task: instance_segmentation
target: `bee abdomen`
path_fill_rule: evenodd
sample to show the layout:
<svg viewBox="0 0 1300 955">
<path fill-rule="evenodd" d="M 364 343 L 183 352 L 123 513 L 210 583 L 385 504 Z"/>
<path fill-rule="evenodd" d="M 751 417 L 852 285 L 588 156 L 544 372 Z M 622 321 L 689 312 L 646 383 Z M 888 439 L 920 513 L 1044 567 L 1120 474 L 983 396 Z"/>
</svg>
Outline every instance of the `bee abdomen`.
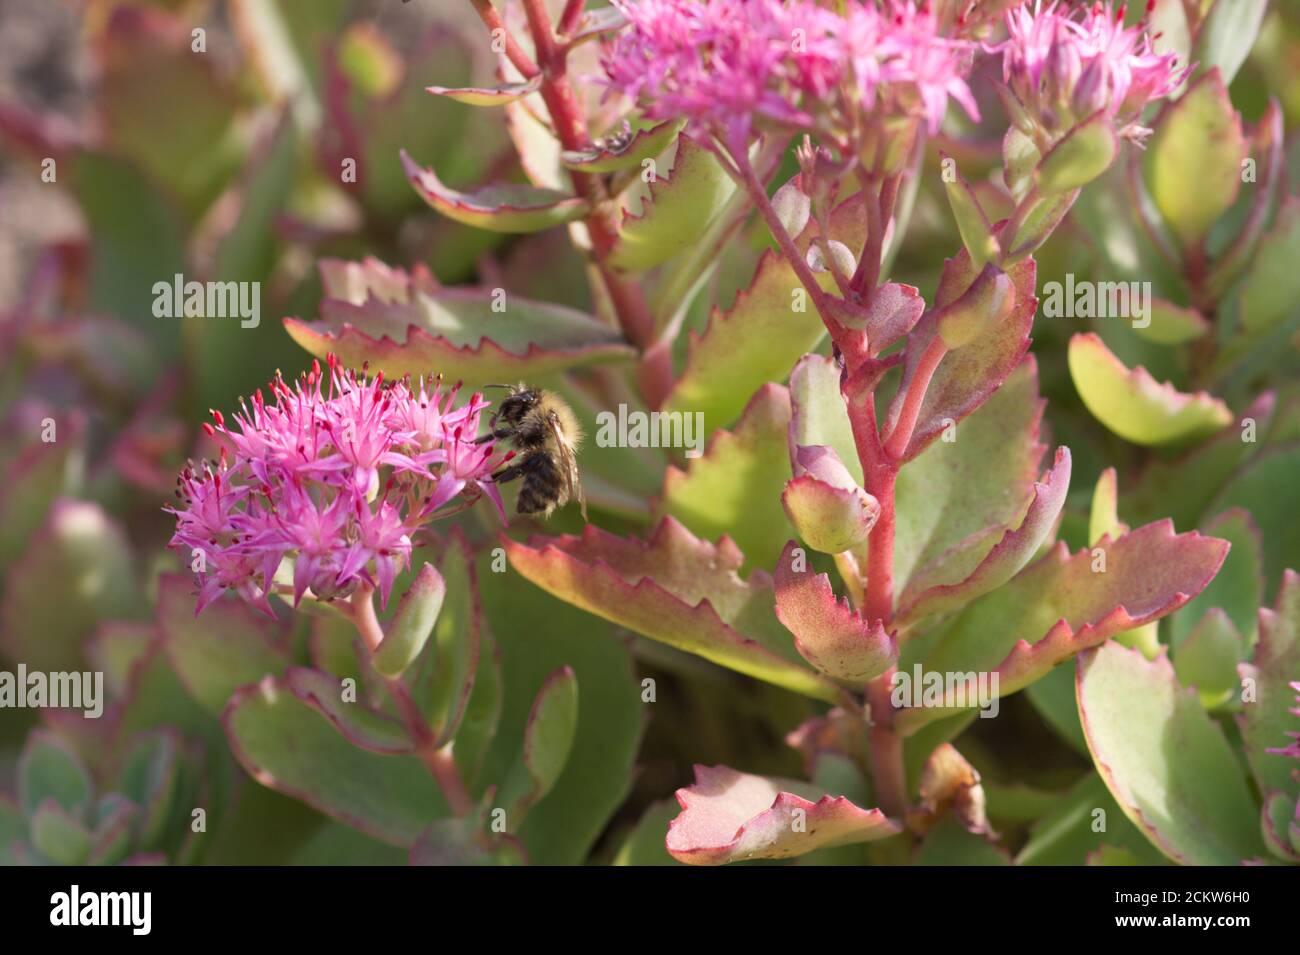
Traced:
<svg viewBox="0 0 1300 955">
<path fill-rule="evenodd" d="M 534 455 L 525 474 L 517 500 L 516 508 L 519 514 L 530 514 L 548 512 L 560 503 L 560 498 L 563 492 L 563 482 L 561 474 L 550 459 L 543 455 Z"/>
</svg>

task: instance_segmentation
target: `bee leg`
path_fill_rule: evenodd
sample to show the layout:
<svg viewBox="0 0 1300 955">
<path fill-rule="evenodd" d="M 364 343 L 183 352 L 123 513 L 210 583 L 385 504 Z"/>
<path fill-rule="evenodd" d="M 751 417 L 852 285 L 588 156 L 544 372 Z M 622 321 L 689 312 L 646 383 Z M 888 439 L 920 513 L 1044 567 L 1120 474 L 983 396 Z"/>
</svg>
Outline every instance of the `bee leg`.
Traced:
<svg viewBox="0 0 1300 955">
<path fill-rule="evenodd" d="M 520 477 L 527 473 L 530 469 L 526 465 L 527 458 L 523 461 L 500 469 L 492 474 L 491 478 L 494 483 L 499 484 L 507 483 Z"/>
<path fill-rule="evenodd" d="M 500 440 L 512 437 L 515 433 L 515 429 L 511 428 L 498 428 L 474 439 L 471 443 L 476 445 L 486 443 L 490 441 Z"/>
</svg>

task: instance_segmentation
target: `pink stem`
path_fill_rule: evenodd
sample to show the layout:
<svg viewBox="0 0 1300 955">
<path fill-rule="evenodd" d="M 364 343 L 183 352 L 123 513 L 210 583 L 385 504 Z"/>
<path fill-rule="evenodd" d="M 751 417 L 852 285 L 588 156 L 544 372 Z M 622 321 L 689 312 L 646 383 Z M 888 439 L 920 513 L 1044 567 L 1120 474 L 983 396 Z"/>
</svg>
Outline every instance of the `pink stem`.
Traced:
<svg viewBox="0 0 1300 955">
<path fill-rule="evenodd" d="M 810 296 L 819 315 L 834 339 L 844 329 L 829 311 L 829 296 L 825 293 L 771 204 L 763 184 L 758 178 L 749 161 L 745 144 L 730 144 L 728 152 L 734 162 L 738 184 L 744 189 L 760 213 L 777 242 L 780 249 Z"/>
<path fill-rule="evenodd" d="M 462 818 L 474 810 L 474 803 L 465 787 L 456 766 L 449 747 L 436 748 L 434 738 L 407 687 L 400 679 L 384 678 L 385 689 L 402 715 L 417 746 L 416 754 L 429 770 L 454 815 Z M 350 598 L 351 619 L 372 656 L 385 636 L 375 611 L 373 600 L 374 589 L 362 584 Z"/>
<path fill-rule="evenodd" d="M 577 27 L 585 10 L 585 0 L 569 0 L 560 18 L 557 31 L 562 36 L 570 36 Z"/>
<path fill-rule="evenodd" d="M 933 374 L 948 350 L 941 336 L 936 332 L 923 353 L 914 376 L 905 393 L 901 410 L 892 432 L 885 438 L 884 450 L 892 461 L 899 461 L 904 454 L 911 437 Z"/>
</svg>

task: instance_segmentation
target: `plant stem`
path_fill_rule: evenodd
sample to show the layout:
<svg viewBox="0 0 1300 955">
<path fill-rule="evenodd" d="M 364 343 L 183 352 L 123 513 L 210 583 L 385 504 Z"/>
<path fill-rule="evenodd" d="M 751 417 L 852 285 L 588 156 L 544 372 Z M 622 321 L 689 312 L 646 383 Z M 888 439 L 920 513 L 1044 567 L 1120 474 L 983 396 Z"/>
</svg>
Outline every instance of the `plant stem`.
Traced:
<svg viewBox="0 0 1300 955">
<path fill-rule="evenodd" d="M 643 352 L 637 378 L 643 396 L 652 407 L 658 407 L 671 388 L 673 381 L 671 353 L 664 349 L 655 349 L 654 319 L 640 287 L 621 278 L 609 266 L 607 261 L 618 241 L 617 205 L 610 201 L 603 180 L 587 173 L 569 171 L 575 192 L 589 202 L 593 210 L 584 221 L 590 235 L 596 264 L 625 338 Z M 543 0 L 523 0 L 543 79 L 540 91 L 562 149 L 575 152 L 591 145 L 584 115 L 567 76 L 567 49 L 557 44 Z"/>
<path fill-rule="evenodd" d="M 539 68 L 511 35 L 490 0 L 470 0 L 470 2 L 490 32 L 500 31 L 504 39 L 506 56 L 525 79 L 531 79 L 538 74 Z"/>
<path fill-rule="evenodd" d="M 747 193 L 759 211 L 785 257 L 810 296 L 819 315 L 833 337 L 842 334 L 843 328 L 830 311 L 828 295 L 823 290 L 771 204 L 763 184 L 758 178 L 748 158 L 744 143 L 735 144 L 728 150 L 735 165 L 735 172 L 738 183 Z"/>
<path fill-rule="evenodd" d="M 439 748 L 408 688 L 400 679 L 383 677 L 383 682 L 386 690 L 401 714 L 416 745 L 416 754 L 428 768 L 453 814 L 461 818 L 473 811 L 474 803 L 466 789 L 454 762 L 450 745 Z M 363 584 L 353 594 L 349 602 L 351 620 L 372 656 L 384 639 L 384 633 L 376 614 L 373 601 L 374 588 Z"/>
<path fill-rule="evenodd" d="M 940 335 L 936 332 L 923 353 L 914 375 L 903 396 L 902 406 L 894 427 L 885 440 L 884 450 L 892 461 L 901 461 L 913 433 L 924 399 L 935 370 L 949 350 Z"/>
<path fill-rule="evenodd" d="M 585 0 L 569 0 L 559 20 L 557 32 L 562 36 L 569 36 L 577 28 L 585 9 Z"/>
</svg>

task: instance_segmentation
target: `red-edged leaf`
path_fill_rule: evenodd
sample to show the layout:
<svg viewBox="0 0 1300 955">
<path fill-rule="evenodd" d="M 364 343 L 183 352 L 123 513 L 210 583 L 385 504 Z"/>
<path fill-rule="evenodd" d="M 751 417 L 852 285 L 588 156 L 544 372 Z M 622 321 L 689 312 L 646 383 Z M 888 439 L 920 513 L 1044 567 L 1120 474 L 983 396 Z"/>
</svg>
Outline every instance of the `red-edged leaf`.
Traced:
<svg viewBox="0 0 1300 955">
<path fill-rule="evenodd" d="M 796 647 L 802 656 L 823 672 L 836 679 L 860 685 L 881 674 L 898 659 L 898 646 L 879 620 L 869 621 L 851 609 L 845 600 L 837 599 L 826 574 L 818 574 L 808 567 L 806 557 L 792 540 L 786 546 L 778 562 L 775 577 L 776 612 L 779 619 L 794 636 Z"/>
<path fill-rule="evenodd" d="M 906 626 L 927 616 L 951 612 L 1001 585 L 1018 573 L 1049 539 L 1064 506 L 1071 475 L 1071 456 L 1067 447 L 1057 448 L 1053 467 L 1036 483 L 1023 517 L 1017 524 L 1004 526 L 1000 536 L 979 531 L 979 538 L 993 546 L 985 552 L 983 547 L 962 550 L 960 563 L 944 562 L 942 577 L 929 576 L 923 571 L 911 579 L 900 601 L 900 626 Z M 971 569 L 970 561 L 979 561 Z"/>
<path fill-rule="evenodd" d="M 822 445 L 798 447 L 796 451 L 796 476 L 786 483 L 781 500 L 787 516 L 804 542 L 817 551 L 836 554 L 853 549 L 866 541 L 880 514 L 880 503 L 858 485 L 833 448 Z"/>
<path fill-rule="evenodd" d="M 1251 662 L 1238 667 L 1241 677 L 1254 681 L 1254 699 L 1243 703 L 1243 709 L 1237 718 L 1250 768 L 1262 791 L 1282 791 L 1293 797 L 1300 796 L 1300 780 L 1294 775 L 1300 764 L 1289 755 L 1268 751 L 1285 747 L 1292 739 L 1288 734 L 1300 732 L 1300 718 L 1295 717 L 1293 708 L 1299 705 L 1292 681 L 1300 679 L 1300 574 L 1287 569 L 1280 586 L 1274 608 L 1262 608 L 1259 613 L 1259 636 Z"/>
<path fill-rule="evenodd" d="M 1068 359 L 1070 372 L 1083 403 L 1096 418 L 1117 435 L 1138 444 L 1155 445 L 1195 440 L 1207 437 L 1230 424 L 1233 419 L 1231 411 L 1223 402 L 1204 391 L 1187 394 L 1179 392 L 1168 382 L 1158 383 L 1142 365 L 1130 370 L 1112 353 L 1094 332 L 1074 335 L 1070 342 Z"/>
<path fill-rule="evenodd" d="M 403 150 L 401 158 L 407 177 L 420 195 L 432 208 L 457 222 L 495 232 L 516 233 L 533 232 L 574 221 L 585 216 L 592 210 L 585 200 L 559 191 L 514 183 L 495 184 L 467 193 L 452 189 L 440 181 L 432 169 L 422 168 Z"/>
<path fill-rule="evenodd" d="M 358 701 L 349 702 L 343 699 L 344 687 L 340 680 L 318 670 L 296 666 L 287 672 L 284 684 L 294 696 L 321 714 L 351 743 L 370 752 L 386 754 L 403 754 L 412 752 L 414 748 L 406 730 L 397 720 Z"/>
<path fill-rule="evenodd" d="M 946 420 L 959 421 L 982 405 L 1002 384 L 1018 365 L 1029 347 L 1029 334 L 1037 304 L 1035 293 L 1036 264 L 1031 257 L 1014 264 L 1007 273 L 1015 286 L 1015 304 L 1009 316 L 975 341 L 946 355 L 935 372 L 922 404 L 913 433 L 903 456 L 904 461 L 914 459 L 944 430 Z M 903 368 L 903 388 L 910 382 L 929 343 L 937 333 L 942 310 L 969 290 L 979 274 L 964 248 L 956 257 L 946 260 L 932 310 L 921 319 L 909 338 Z M 892 430 L 901 407 L 891 406 L 887 428 Z"/>
<path fill-rule="evenodd" d="M 726 536 L 715 545 L 699 540 L 670 516 L 662 521 L 649 541 L 618 537 L 589 524 L 581 537 L 533 538 L 528 544 L 504 541 L 512 565 L 526 578 L 561 599 L 640 634 L 747 674 L 829 702 L 839 695 L 832 683 L 801 665 L 791 646 L 787 656 L 772 642 L 763 642 L 765 634 L 760 613 L 770 616 L 771 596 L 767 575 L 757 571 L 747 582 L 736 573 L 745 561 L 742 553 Z"/>
<path fill-rule="evenodd" d="M 1193 532 L 1177 535 L 1168 520 L 1144 526 L 1115 540 L 1103 538 L 1096 547 L 1071 554 L 1063 542 L 1003 586 L 973 603 L 945 626 L 921 665 L 926 673 L 997 673 L 999 694 L 1006 697 L 1044 675 L 1057 664 L 1111 636 L 1163 617 L 1186 603 L 1207 585 L 1223 562 L 1228 548 L 1226 542 Z M 895 720 L 906 735 L 948 713 L 958 699 L 955 690 L 947 694 L 940 706 L 906 709 Z M 965 706 L 975 705 L 966 693 Z"/>
<path fill-rule="evenodd" d="M 359 367 L 364 362 L 392 377 L 440 372 L 448 379 L 476 383 L 519 380 L 587 364 L 630 357 L 635 353 L 613 329 L 588 315 L 556 305 L 538 303 L 484 289 L 440 289 L 421 269 L 409 274 L 370 259 L 360 263 L 325 262 L 321 267 L 328 295 L 320 303 L 321 320 L 310 324 L 294 317 L 283 320 L 291 337 L 319 359 L 333 351 L 346 366 Z"/>
<path fill-rule="evenodd" d="M 1255 804 L 1241 766 L 1220 725 L 1203 710 L 1194 691 L 1181 687 L 1165 654 L 1148 661 L 1141 653 L 1112 642 L 1079 656 L 1076 671 L 1076 692 L 1083 729 L 1097 770 L 1124 813 L 1160 851 L 1179 863 L 1193 865 L 1235 865 L 1264 853 Z"/>
<path fill-rule="evenodd" d="M 489 87 L 454 87 L 432 86 L 426 87 L 427 92 L 454 100 L 463 104 L 482 107 L 505 105 L 540 89 L 542 76 L 538 74 L 533 80 L 519 83 L 505 83 Z"/>
<path fill-rule="evenodd" d="M 670 146 L 685 122 L 671 120 L 619 137 L 608 137 L 581 151 L 566 151 L 560 156 L 564 166 L 573 170 L 592 173 L 611 173 L 639 166 L 644 160 L 658 156 Z"/>
<path fill-rule="evenodd" d="M 675 793 L 683 811 L 670 825 L 666 841 L 668 852 L 679 861 L 699 865 L 714 865 L 759 858 L 789 858 L 821 848 L 885 839 L 902 831 L 877 809 L 865 810 L 843 797 L 817 796 L 807 784 L 740 773 L 727 767 L 695 766 L 696 783 Z"/>
</svg>

